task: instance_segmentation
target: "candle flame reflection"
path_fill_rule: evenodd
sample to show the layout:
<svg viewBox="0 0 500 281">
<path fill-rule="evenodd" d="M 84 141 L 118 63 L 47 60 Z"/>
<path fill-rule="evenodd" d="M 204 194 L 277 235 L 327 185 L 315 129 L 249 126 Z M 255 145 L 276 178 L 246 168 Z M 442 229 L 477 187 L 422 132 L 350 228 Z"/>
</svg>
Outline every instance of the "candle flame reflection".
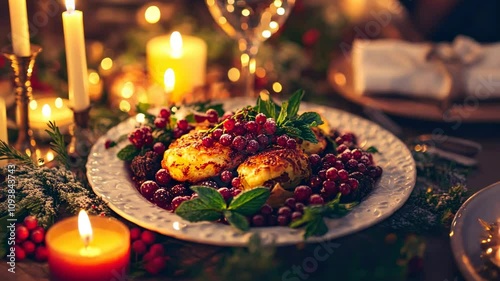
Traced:
<svg viewBox="0 0 500 281">
<path fill-rule="evenodd" d="M 63 107 L 63 100 L 60 98 L 56 98 L 55 103 L 56 108 L 60 108 L 59 109 Z"/>
<path fill-rule="evenodd" d="M 174 71 L 170 68 L 168 68 L 165 72 L 164 77 L 164 81 L 165 91 L 168 93 L 173 91 L 175 84 L 175 75 Z"/>
<path fill-rule="evenodd" d="M 67 11 L 70 13 L 74 11 L 75 11 L 75 0 L 66 0 L 65 2 Z"/>
<path fill-rule="evenodd" d="M 93 234 L 91 225 L 90 220 L 85 210 L 80 210 L 78 217 L 78 228 L 80 236 L 85 245 L 85 247 L 87 247 L 92 239 Z"/>
<path fill-rule="evenodd" d="M 37 109 L 38 105 L 36 100 L 31 100 L 29 104 L 30 109 L 35 110 Z"/>
<path fill-rule="evenodd" d="M 49 119 L 51 116 L 51 110 L 50 105 L 46 104 L 44 104 L 42 108 L 42 115 L 47 119 Z"/>
<path fill-rule="evenodd" d="M 171 34 L 170 39 L 170 46 L 171 56 L 175 58 L 178 58 L 182 56 L 183 48 L 183 43 L 181 34 L 177 31 L 175 31 Z"/>
</svg>

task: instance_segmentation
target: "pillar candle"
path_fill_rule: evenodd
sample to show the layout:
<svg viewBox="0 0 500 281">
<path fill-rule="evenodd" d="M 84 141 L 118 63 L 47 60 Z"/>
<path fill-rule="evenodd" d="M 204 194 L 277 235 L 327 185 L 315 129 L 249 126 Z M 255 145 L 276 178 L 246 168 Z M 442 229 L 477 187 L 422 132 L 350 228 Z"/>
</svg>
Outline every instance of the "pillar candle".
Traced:
<svg viewBox="0 0 500 281">
<path fill-rule="evenodd" d="M 9 0 L 9 6 L 11 27 L 11 31 L 13 50 L 15 55 L 22 57 L 27 57 L 31 55 L 29 38 L 30 40 L 28 21 L 27 13 L 26 0 Z"/>
<path fill-rule="evenodd" d="M 154 83 L 164 86 L 164 75 L 167 69 L 171 69 L 175 75 L 175 82 L 169 98 L 172 103 L 177 103 L 182 101 L 184 93 L 190 93 L 194 88 L 205 84 L 207 52 L 207 45 L 202 39 L 191 36 L 181 36 L 179 32 L 175 32 L 170 36 L 161 36 L 151 39 L 147 44 L 147 63 L 149 75 Z"/>
<path fill-rule="evenodd" d="M 88 108 L 90 104 L 90 101 L 88 91 L 88 81 L 87 66 L 84 35 L 83 14 L 81 11 L 75 10 L 75 5 L 74 0 L 66 0 L 67 11 L 63 12 L 62 16 L 64 32 L 68 77 L 69 98 L 74 111 L 82 111 Z"/>
</svg>

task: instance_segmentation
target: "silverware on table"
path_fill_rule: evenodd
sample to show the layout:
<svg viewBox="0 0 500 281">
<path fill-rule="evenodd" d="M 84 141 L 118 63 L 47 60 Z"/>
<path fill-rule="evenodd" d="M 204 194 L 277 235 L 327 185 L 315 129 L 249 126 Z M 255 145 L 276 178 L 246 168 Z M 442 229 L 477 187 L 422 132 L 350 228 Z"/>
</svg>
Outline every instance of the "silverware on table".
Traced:
<svg viewBox="0 0 500 281">
<path fill-rule="evenodd" d="M 416 152 L 423 152 L 435 155 L 448 160 L 453 161 L 465 166 L 476 166 L 478 163 L 476 159 L 477 154 L 483 149 L 479 143 L 469 140 L 461 138 L 448 136 L 437 139 L 432 134 L 424 134 L 418 136 L 408 142 L 413 145 L 412 150 Z M 403 133 L 403 129 L 382 111 L 374 108 L 364 107 L 363 111 L 369 118 L 400 138 L 404 138 Z"/>
</svg>

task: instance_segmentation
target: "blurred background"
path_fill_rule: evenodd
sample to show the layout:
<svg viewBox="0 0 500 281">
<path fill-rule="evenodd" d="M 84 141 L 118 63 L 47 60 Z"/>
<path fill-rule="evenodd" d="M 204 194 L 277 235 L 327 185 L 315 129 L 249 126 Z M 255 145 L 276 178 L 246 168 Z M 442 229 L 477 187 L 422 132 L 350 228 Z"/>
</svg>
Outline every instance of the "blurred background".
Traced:
<svg viewBox="0 0 500 281">
<path fill-rule="evenodd" d="M 471 0 L 298 0 L 284 27 L 262 45 L 257 61 L 256 89 L 265 89 L 272 94 L 288 93 L 298 88 L 303 88 L 309 93 L 308 98 L 327 95 L 332 92 L 326 78 L 331 60 L 350 47 L 353 38 L 400 38 L 411 41 L 451 41 L 457 34 L 465 34 L 481 42 L 493 42 L 499 40 L 498 0 L 483 0 L 479 3 Z M 110 96 L 119 96 L 126 82 L 132 82 L 134 93 L 145 87 L 145 44 L 150 38 L 177 30 L 203 38 L 208 44 L 208 81 L 234 81 L 238 78 L 231 69 L 239 67 L 236 44 L 218 27 L 209 13 L 204 1 L 198 0 L 145 1 L 141 0 L 76 0 L 76 7 L 84 12 L 85 32 L 92 100 L 121 104 L 115 99 L 109 99 Z M 52 94 L 66 97 L 66 70 L 61 13 L 66 9 L 61 0 L 27 0 L 30 27 L 31 41 L 44 47 L 35 72 L 34 82 L 35 95 Z M 10 44 L 10 27 L 8 4 L 4 2 L 0 11 L 0 42 L 4 47 Z M 0 78 L 6 80 L 10 69 L 0 57 Z M 122 111 L 129 111 L 134 100 L 122 106 Z M 2 89 L 0 96 L 11 90 Z M 7 83 L 3 83 L 0 88 L 5 88 Z"/>
</svg>

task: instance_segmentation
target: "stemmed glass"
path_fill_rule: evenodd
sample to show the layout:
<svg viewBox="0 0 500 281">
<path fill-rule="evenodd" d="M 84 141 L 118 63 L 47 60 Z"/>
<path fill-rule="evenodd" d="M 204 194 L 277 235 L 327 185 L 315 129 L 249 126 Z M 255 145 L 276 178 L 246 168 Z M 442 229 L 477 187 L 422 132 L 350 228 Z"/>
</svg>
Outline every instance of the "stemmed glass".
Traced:
<svg viewBox="0 0 500 281">
<path fill-rule="evenodd" d="M 220 27 L 231 37 L 237 40 L 239 49 L 242 53 L 240 58 L 241 60 L 241 68 L 240 81 L 244 87 L 244 92 L 246 96 L 255 97 L 254 84 L 256 64 L 255 56 L 258 52 L 260 44 L 277 32 L 286 19 L 289 15 L 295 3 L 295 0 L 206 0 L 206 3 L 212 16 Z"/>
</svg>

